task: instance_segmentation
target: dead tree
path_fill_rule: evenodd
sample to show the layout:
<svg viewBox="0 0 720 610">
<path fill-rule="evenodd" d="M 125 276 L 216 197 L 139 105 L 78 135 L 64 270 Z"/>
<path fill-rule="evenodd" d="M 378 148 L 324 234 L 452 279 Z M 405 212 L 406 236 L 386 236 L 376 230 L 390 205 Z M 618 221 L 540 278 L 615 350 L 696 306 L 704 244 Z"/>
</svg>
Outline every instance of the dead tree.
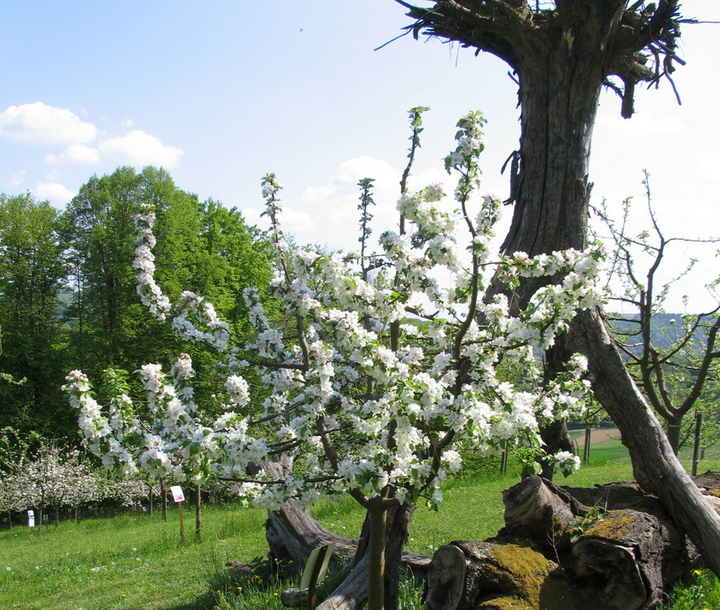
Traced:
<svg viewBox="0 0 720 610">
<path fill-rule="evenodd" d="M 659 0 L 656 5 L 624 0 L 556 0 L 553 6 L 520 0 L 441 0 L 423 8 L 399 0 L 414 21 L 407 29 L 417 37 L 422 34 L 492 53 L 510 65 L 518 80 L 521 111 L 521 134 L 518 175 L 516 179 L 514 216 L 502 249 L 507 253 L 523 251 L 533 255 L 569 248 L 585 248 L 590 188 L 588 177 L 591 140 L 601 88 L 606 84 L 620 94 L 622 116 L 632 117 L 634 90 L 638 83 L 657 84 L 663 76 L 670 78 L 675 62 L 682 63 L 675 53 L 681 22 L 678 0 Z M 589 357 L 594 392 L 618 427 L 631 455 L 636 479 L 644 489 L 657 494 L 676 522 L 684 527 L 714 571 L 720 575 L 720 518 L 709 508 L 674 455 L 660 425 L 625 368 L 623 360 L 607 334 L 599 312 L 589 311 L 577 316 L 566 344 L 557 346 L 560 352 L 579 349 Z M 546 279 L 527 279 L 512 295 L 512 307 L 522 308 Z"/>
</svg>

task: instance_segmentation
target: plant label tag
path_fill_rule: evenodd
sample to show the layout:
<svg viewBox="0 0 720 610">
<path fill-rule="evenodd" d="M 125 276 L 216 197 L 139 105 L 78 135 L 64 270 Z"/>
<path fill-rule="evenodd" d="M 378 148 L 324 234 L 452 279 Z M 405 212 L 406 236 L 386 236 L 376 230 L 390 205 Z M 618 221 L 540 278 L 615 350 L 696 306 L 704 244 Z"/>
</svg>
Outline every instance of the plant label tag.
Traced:
<svg viewBox="0 0 720 610">
<path fill-rule="evenodd" d="M 179 486 L 173 486 L 172 485 L 171 490 L 173 497 L 174 502 L 179 503 L 179 502 L 183 502 L 185 500 L 183 492 L 181 487 Z"/>
<path fill-rule="evenodd" d="M 27 511 L 28 521 L 28 527 L 35 527 L 35 517 L 34 512 L 33 510 L 29 510 Z"/>
</svg>

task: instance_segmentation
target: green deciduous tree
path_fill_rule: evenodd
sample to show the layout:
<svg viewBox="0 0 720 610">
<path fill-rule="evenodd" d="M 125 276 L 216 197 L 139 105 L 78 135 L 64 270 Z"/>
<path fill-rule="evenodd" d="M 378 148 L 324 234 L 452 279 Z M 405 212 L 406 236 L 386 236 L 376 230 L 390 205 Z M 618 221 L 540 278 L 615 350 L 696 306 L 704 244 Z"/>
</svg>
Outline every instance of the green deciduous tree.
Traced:
<svg viewBox="0 0 720 610">
<path fill-rule="evenodd" d="M 170 362 L 179 348 L 179 341 L 166 326 L 157 323 L 141 304 L 135 286 L 133 262 L 135 255 L 134 218 L 145 202 L 157 211 L 156 265 L 158 282 L 174 299 L 184 290 L 206 294 L 217 303 L 218 310 L 232 322 L 233 332 L 242 333 L 246 323 L 246 310 L 241 294 L 248 285 L 267 284 L 271 276 L 269 259 L 260 233 L 247 226 L 237 208 L 227 209 L 214 200 L 199 202 L 197 196 L 177 188 L 168 173 L 162 169 L 147 166 L 139 173 L 128 167 L 121 167 L 110 175 L 91 178 L 69 204 L 65 217 L 68 240 L 71 249 L 73 302 L 67 310 L 74 367 L 85 367 L 91 377 L 99 380 L 108 366 L 132 371 L 137 362 Z M 218 385 L 211 364 L 202 352 L 189 348 L 197 365 L 199 402 L 207 406 Z"/>
<path fill-rule="evenodd" d="M 66 269 L 64 258 L 64 246 L 60 237 L 58 213 L 48 202 L 38 202 L 29 194 L 10 196 L 2 194 L 0 198 L 0 323 L 3 333 L 2 370 L 16 379 L 26 378 L 24 384 L 6 383 L 0 384 L 0 399 L 3 405 L 0 415 L 0 426 L 12 425 L 22 430 L 38 430 L 56 434 L 58 427 L 70 430 L 70 424 L 58 394 L 63 378 L 63 345 L 58 310 L 58 296 L 65 283 Z"/>
</svg>

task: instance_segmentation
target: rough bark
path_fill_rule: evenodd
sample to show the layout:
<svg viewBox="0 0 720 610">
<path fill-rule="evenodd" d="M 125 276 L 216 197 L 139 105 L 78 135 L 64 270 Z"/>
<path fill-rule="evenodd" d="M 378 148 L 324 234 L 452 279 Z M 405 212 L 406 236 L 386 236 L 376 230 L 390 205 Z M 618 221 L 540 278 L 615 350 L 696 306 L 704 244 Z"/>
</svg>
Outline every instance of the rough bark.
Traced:
<svg viewBox="0 0 720 610">
<path fill-rule="evenodd" d="M 337 535 L 323 527 L 307 512 L 296 509 L 289 503 L 284 503 L 279 510 L 269 512 L 266 524 L 266 538 L 269 545 L 271 559 L 285 566 L 294 566 L 298 571 L 303 569 L 312 551 L 316 548 L 334 542 L 335 546 L 332 556 L 332 565 L 343 565 L 349 562 L 354 555 L 357 547 L 357 541 L 345 538 Z"/>
<path fill-rule="evenodd" d="M 626 509 L 607 513 L 581 535 L 572 546 L 572 579 L 588 605 L 592 603 L 595 608 L 613 610 L 629 610 L 655 607 L 661 600 L 665 586 L 688 573 L 689 564 L 683 537 L 670 521 L 660 519 L 647 513 Z"/>
<path fill-rule="evenodd" d="M 280 596 L 282 605 L 285 607 L 308 607 L 308 591 L 299 589 L 283 589 Z"/>
<path fill-rule="evenodd" d="M 368 597 L 368 577 L 369 557 L 366 552 L 352 570 L 335 591 L 318 606 L 318 610 L 358 610 L 366 604 Z"/>
<path fill-rule="evenodd" d="M 321 525 L 306 511 L 295 508 L 291 502 L 285 502 L 277 511 L 269 511 L 266 523 L 266 536 L 269 546 L 269 555 L 272 561 L 284 567 L 302 571 L 313 549 L 335 542 L 331 565 L 345 564 L 351 560 L 357 549 L 357 541 L 338 536 Z M 288 458 L 276 463 L 270 462 L 263 464 L 264 469 L 275 478 L 282 478 L 290 472 L 293 462 Z"/>
<path fill-rule="evenodd" d="M 546 554 L 561 561 L 583 607 L 612 610 L 627 610 L 652 607 L 659 602 L 666 585 L 688 574 L 691 562 L 684 537 L 674 525 L 658 500 L 642 493 L 636 485 L 628 484 L 612 485 L 594 489 L 560 488 L 537 477 L 510 488 L 504 495 L 506 510 L 506 526 L 500 533 L 499 540 L 510 534 L 529 538 Z M 591 513 L 590 505 L 601 509 Z"/>
<path fill-rule="evenodd" d="M 558 539 L 572 521 L 578 517 L 586 515 L 588 511 L 587 507 L 575 501 L 572 496 L 546 479 L 535 475 L 508 489 L 503 492 L 505 527 L 500 531 L 500 536 L 511 536 L 527 538 L 538 541 L 546 545 L 551 545 Z"/>
</svg>

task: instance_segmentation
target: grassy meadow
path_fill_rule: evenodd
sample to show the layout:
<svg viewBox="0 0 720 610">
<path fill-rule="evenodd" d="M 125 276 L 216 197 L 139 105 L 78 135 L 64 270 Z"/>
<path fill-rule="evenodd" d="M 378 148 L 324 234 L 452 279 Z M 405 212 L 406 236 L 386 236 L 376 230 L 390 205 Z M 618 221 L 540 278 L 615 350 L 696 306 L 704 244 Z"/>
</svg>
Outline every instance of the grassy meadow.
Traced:
<svg viewBox="0 0 720 610">
<path fill-rule="evenodd" d="M 62 522 L 57 530 L 52 525 L 33 529 L 22 526 L 0 532 L 0 608 L 27 610 L 186 610 L 281 609 L 279 591 L 293 582 L 281 582 L 266 561 L 267 545 L 264 536 L 265 512 L 232 504 L 203 508 L 203 542 L 194 542 L 195 515 L 189 503 L 184 512 L 186 542 L 181 544 L 178 515 L 174 507 L 165 523 L 158 510 L 152 516 L 145 514 Z M 495 534 L 502 525 L 502 490 L 519 481 L 518 472 L 487 474 L 487 467 L 484 474 L 470 473 L 446 482 L 443 503 L 438 513 L 420 505 L 413 521 L 408 550 L 430 555 L 434 549 L 452 540 L 483 539 Z M 616 437 L 592 446 L 591 464 L 559 483 L 579 486 L 633 478 L 627 452 Z M 364 515 L 359 506 L 350 499 L 339 503 L 324 501 L 313 508 L 313 515 L 328 528 L 346 537 L 356 537 Z M 702 573 L 697 585 L 676 590 L 673 610 L 709 608 L 720 608 L 720 584 L 710 573 Z M 404 610 L 421 609 L 420 591 L 409 582 L 403 594 Z M 229 560 L 253 565 L 253 575 L 237 575 L 224 568 Z M 701 471 L 720 468 L 720 450 L 701 463 Z"/>
</svg>

